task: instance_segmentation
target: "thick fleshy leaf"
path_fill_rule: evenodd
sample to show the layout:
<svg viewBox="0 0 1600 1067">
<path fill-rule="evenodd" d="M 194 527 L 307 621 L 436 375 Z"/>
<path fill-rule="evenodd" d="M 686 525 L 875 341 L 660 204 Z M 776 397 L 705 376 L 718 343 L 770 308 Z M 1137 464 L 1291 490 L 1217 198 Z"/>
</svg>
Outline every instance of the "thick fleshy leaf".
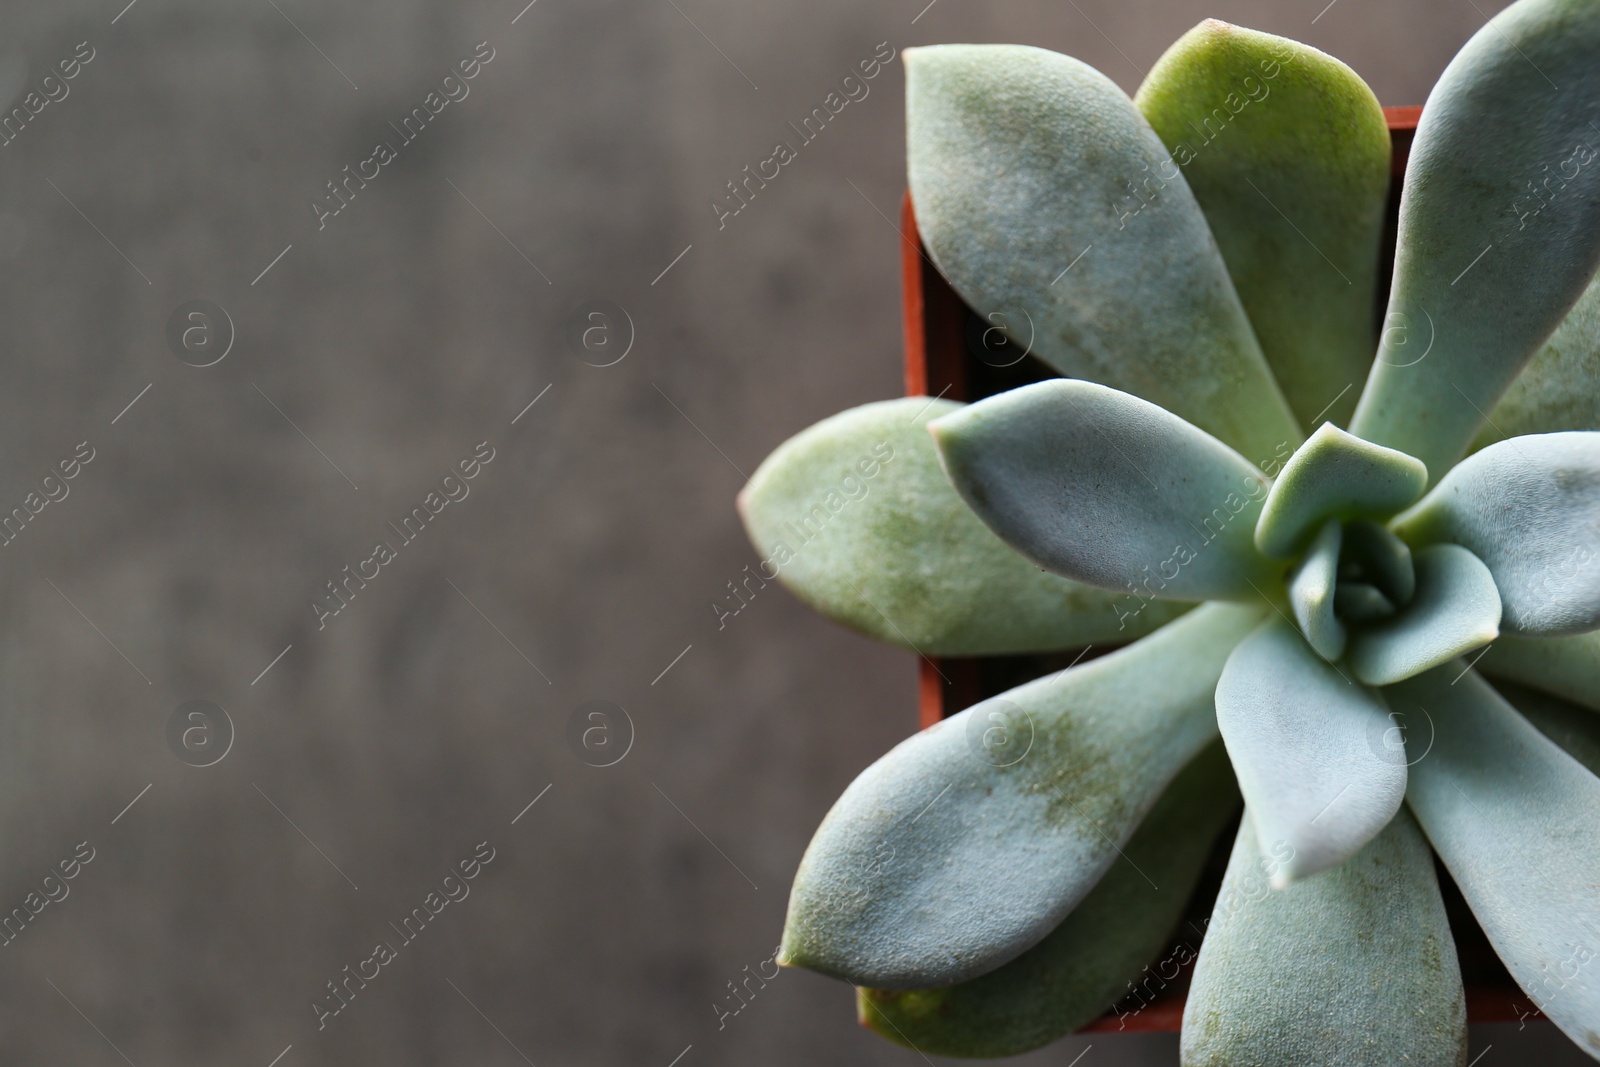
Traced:
<svg viewBox="0 0 1600 1067">
<path fill-rule="evenodd" d="M 1041 49 L 1010 45 L 942 45 L 906 50 L 908 174 L 920 232 L 934 262 L 973 309 L 1004 328 L 1016 342 L 1063 373 L 1131 392 L 1166 408 L 1262 463 L 1302 435 L 1267 366 L 1199 206 L 1170 154 L 1124 92 L 1104 75 L 1076 59 Z"/>
<path fill-rule="evenodd" d="M 865 405 L 826 419 L 784 443 L 760 466 L 738 500 L 746 531 L 764 559 L 734 580 L 735 591 L 713 606 L 723 624 L 759 593 L 773 576 L 822 614 L 879 639 L 929 655 L 982 655 L 1054 649 L 1138 638 L 1178 615 L 1182 607 L 1112 593 L 1045 573 L 998 540 L 968 508 L 947 480 L 924 424 L 961 406 L 917 396 Z"/>
<path fill-rule="evenodd" d="M 1237 809 L 1238 793 L 1224 749 L 1213 743 L 1176 778 L 1123 849 L 1127 863 L 1116 862 L 1077 907 L 1042 942 L 998 969 L 950 988 L 914 991 L 858 990 L 858 1006 L 862 1023 L 886 1038 L 928 1054 L 985 1058 L 1014 1055 L 1056 1040 L 1100 1016 L 1137 986 L 1160 988 L 1197 950 L 1185 943 L 1167 959 L 1159 960 L 1209 857 L 1214 840 Z"/>
<path fill-rule="evenodd" d="M 1524 638 L 1504 636 L 1474 665 L 1492 677 L 1510 679 L 1545 691 L 1600 711 L 1600 630 L 1584 634 L 1549 638 Z"/>
<path fill-rule="evenodd" d="M 1492 687 L 1525 718 L 1592 773 L 1600 774 L 1600 718 L 1590 709 L 1526 686 L 1495 680 Z"/>
<path fill-rule="evenodd" d="M 1196 966 L 1180 1038 L 1183 1067 L 1305 1067 L 1312 1064 L 1337 1064 L 1341 1067 L 1461 1067 L 1467 1038 L 1464 998 L 1458 962 L 1429 850 L 1410 815 L 1401 810 L 1378 837 L 1343 865 L 1278 891 L 1269 889 L 1268 877 L 1283 861 L 1283 853 L 1260 847 L 1250 818 L 1244 819 Z"/>
<path fill-rule="evenodd" d="M 1333 663 L 1342 657 L 1348 635 L 1344 626 L 1335 615 L 1335 594 L 1342 536 L 1341 524 L 1335 519 L 1329 519 L 1303 559 L 1291 574 L 1288 587 L 1291 609 L 1307 643 L 1325 660 Z"/>
<path fill-rule="evenodd" d="M 1352 623 L 1373 621 L 1390 617 L 1395 613 L 1395 605 L 1378 589 L 1369 583 L 1348 581 L 1339 583 L 1334 592 L 1334 609 L 1340 618 Z"/>
<path fill-rule="evenodd" d="M 1432 727 L 1432 746 L 1410 769 L 1408 802 L 1503 962 L 1537 1007 L 1590 1055 L 1600 1057 L 1600 852 L 1595 846 L 1595 828 L 1600 825 L 1600 780 L 1522 717 L 1477 674 L 1459 664 L 1450 664 L 1400 684 L 1388 695 L 1397 711 L 1423 710 Z"/>
<path fill-rule="evenodd" d="M 1173 155 L 1205 215 L 1269 364 L 1303 426 L 1327 419 L 1342 425 L 1349 417 L 1372 360 L 1374 333 L 1372 325 L 1392 145 L 1377 97 L 1349 67 L 1334 58 L 1298 42 L 1208 19 L 1180 38 L 1154 65 L 1134 100 Z"/>
<path fill-rule="evenodd" d="M 1576 634 L 1600 627 L 1600 492 L 1600 432 L 1566 432 L 1515 437 L 1480 450 L 1451 470 L 1422 502 L 1392 523 L 1396 532 L 1413 545 L 1444 541 L 1467 547 L 1489 567 L 1504 607 L 1504 629 L 1509 633 L 1540 635 Z"/>
<path fill-rule="evenodd" d="M 1289 853 L 1270 878 L 1277 889 L 1343 863 L 1372 840 L 1394 816 L 1404 798 L 1406 778 L 1405 756 L 1383 743 L 1392 725 L 1387 707 L 1375 692 L 1351 683 L 1338 669 L 1316 656 L 1299 633 L 1275 617 L 1240 644 L 1228 659 L 1215 694 L 1218 722 L 1260 841 Z"/>
<path fill-rule="evenodd" d="M 1212 694 L 1227 653 L 1259 622 L 1259 609 L 1208 604 L 1120 651 L 1009 691 L 913 736 L 861 773 L 824 819 L 802 860 L 792 890 L 779 960 L 877 989 L 933 988 L 963 982 L 1015 958 L 1047 935 L 1096 884 L 1165 786 L 1217 734 Z"/>
<path fill-rule="evenodd" d="M 1417 591 L 1411 603 L 1390 618 L 1356 630 L 1349 641 L 1347 662 L 1358 680 L 1373 686 L 1385 686 L 1422 672 L 1491 642 L 1498 636 L 1501 608 L 1494 581 L 1487 567 L 1469 551 L 1451 543 L 1427 546 L 1414 555 Z"/>
<path fill-rule="evenodd" d="M 1393 606 L 1408 604 L 1415 592 L 1415 572 L 1411 553 L 1407 545 L 1384 526 L 1369 520 L 1356 520 L 1344 524 L 1344 550 L 1350 562 L 1360 568 L 1361 580 L 1373 584 Z"/>
<path fill-rule="evenodd" d="M 1256 600 L 1283 570 L 1255 551 L 1252 532 L 1269 481 L 1228 446 L 1174 415 L 1135 396 L 1086 381 L 1056 379 L 1005 392 L 946 415 L 930 424 L 952 483 L 976 513 L 1007 543 L 1041 566 L 1078 581 L 1147 598 Z"/>
<path fill-rule="evenodd" d="M 1560 326 L 1512 383 L 1474 444 L 1479 449 L 1505 438 L 1528 434 L 1580 430 L 1600 430 L 1600 280 L 1591 284 Z"/>
<path fill-rule="evenodd" d="M 1395 272 L 1381 347 L 1350 427 L 1360 436 L 1418 457 L 1436 480 L 1460 457 L 1508 385 L 1571 309 L 1600 264 L 1600 112 L 1600 5 L 1569 0 L 1519 0 L 1488 21 L 1451 61 L 1428 98 L 1412 145 L 1401 199 Z"/>
<path fill-rule="evenodd" d="M 1305 545 L 1327 518 L 1388 518 L 1421 498 L 1427 483 L 1427 470 L 1412 456 L 1359 439 L 1329 423 L 1323 423 L 1291 457 L 1274 483 L 1261 512 L 1254 534 L 1257 547 L 1270 556 L 1288 557 Z"/>
</svg>

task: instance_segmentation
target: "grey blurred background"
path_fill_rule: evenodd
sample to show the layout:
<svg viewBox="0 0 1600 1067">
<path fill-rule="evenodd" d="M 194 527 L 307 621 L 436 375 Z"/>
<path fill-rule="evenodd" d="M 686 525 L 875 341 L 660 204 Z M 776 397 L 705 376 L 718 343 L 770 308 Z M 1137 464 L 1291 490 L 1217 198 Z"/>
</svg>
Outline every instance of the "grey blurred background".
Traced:
<svg viewBox="0 0 1600 1067">
<path fill-rule="evenodd" d="M 72 1 L 7 5 L 0 17 L 0 88 L 10 109 L 85 41 L 94 56 L 0 153 L 0 512 L 19 505 L 84 441 L 95 457 L 0 553 L 0 912 L 19 906 L 84 841 L 95 857 L 0 953 L 0 1062 L 456 1065 L 914 1064 L 919 1058 L 858 1029 L 847 988 L 805 973 L 783 973 L 733 1016 L 727 988 L 773 955 L 791 873 L 816 822 L 855 773 L 914 727 L 914 662 L 823 622 L 773 585 L 720 629 L 712 605 L 753 556 L 731 506 L 742 480 L 779 441 L 825 415 L 900 389 L 898 245 L 891 223 L 904 184 L 899 61 L 721 231 L 709 203 L 877 47 L 953 41 L 1028 42 L 1081 56 L 1131 90 L 1168 42 L 1207 15 L 1297 37 L 1346 59 L 1388 104 L 1420 102 L 1448 58 L 1501 4 L 1487 0 L 1119 3 L 1115 0 L 750 4 L 721 0 L 395 0 Z M 417 539 L 320 629 L 310 603 L 406 514 L 482 441 L 495 457 Z M 321 230 L 311 204 L 483 42 L 494 51 L 461 101 L 451 103 Z M 485 840 L 495 859 L 321 1031 L 313 1002 Z M 1065 1041 L 1017 1063 L 1176 1063 L 1176 1037 L 1099 1035 Z M 631 718 L 632 747 L 611 767 L 584 764 L 566 738 L 575 708 L 611 700 Z M 176 708 L 195 699 L 226 709 L 232 744 L 210 767 L 182 762 L 167 737 Z M 1566 1043 L 1543 1024 L 1475 1029 L 1479 1063 L 1558 1062 Z M 604 369 L 577 360 L 563 338 L 572 315 L 603 299 L 627 312 L 611 324 L 627 358 Z M 215 366 L 186 365 L 168 342 L 168 317 L 194 299 L 225 310 L 198 341 L 234 343 Z M 217 754 L 229 728 L 214 714 L 196 744 Z"/>
</svg>

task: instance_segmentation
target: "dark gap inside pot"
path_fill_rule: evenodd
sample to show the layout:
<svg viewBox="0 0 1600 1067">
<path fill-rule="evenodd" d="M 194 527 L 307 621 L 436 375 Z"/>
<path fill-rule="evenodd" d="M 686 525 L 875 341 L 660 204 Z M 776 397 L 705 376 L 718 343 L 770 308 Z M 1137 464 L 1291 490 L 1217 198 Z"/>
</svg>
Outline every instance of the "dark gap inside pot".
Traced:
<svg viewBox="0 0 1600 1067">
<path fill-rule="evenodd" d="M 902 204 L 902 266 L 906 395 L 938 396 L 968 402 L 1058 376 L 1056 371 L 1002 339 L 995 325 L 970 309 L 943 278 L 922 247 L 909 194 Z M 1084 1031 L 1178 1031 L 1190 972 L 1227 864 L 1238 818 L 1219 838 L 1168 950 L 1156 958 L 1126 997 Z M 924 727 L 1020 684 L 1113 650 L 1108 646 L 1029 655 L 921 658 L 919 664 L 919 722 Z M 1506 971 L 1446 870 L 1435 860 L 1462 971 L 1471 1022 L 1510 1022 L 1543 1018 Z M 1385 108 L 1394 147 L 1377 304 L 1374 309 L 1374 345 L 1382 323 L 1392 271 L 1401 180 L 1421 107 Z"/>
</svg>

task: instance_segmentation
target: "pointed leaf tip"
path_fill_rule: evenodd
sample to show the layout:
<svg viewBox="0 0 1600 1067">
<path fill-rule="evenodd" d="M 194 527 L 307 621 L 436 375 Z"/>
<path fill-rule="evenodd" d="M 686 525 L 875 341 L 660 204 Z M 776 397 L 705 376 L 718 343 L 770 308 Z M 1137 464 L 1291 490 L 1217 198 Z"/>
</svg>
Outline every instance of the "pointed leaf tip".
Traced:
<svg viewBox="0 0 1600 1067">
<path fill-rule="evenodd" d="M 1096 884 L 1168 781 L 1217 734 L 1212 695 L 1228 652 L 1260 621 L 1260 609 L 1209 604 L 1122 650 L 1007 692 L 909 738 L 862 773 L 828 813 L 804 855 L 791 893 L 783 942 L 785 959 L 858 985 L 889 989 L 915 989 L 951 985 L 995 969 L 1042 940 Z"/>
<path fill-rule="evenodd" d="M 1214 839 L 1238 809 L 1238 794 L 1223 746 L 1213 741 L 1170 785 L 1096 886 L 1045 939 L 1010 963 L 969 981 L 943 989 L 914 991 L 858 990 L 860 1022 L 886 1038 L 926 1054 L 989 1058 L 1016 1055 L 1058 1039 L 1105 1013 L 1165 949 L 1208 860 Z M 1196 950 L 1188 943 L 1166 956 L 1158 969 L 1187 962 Z"/>
<path fill-rule="evenodd" d="M 762 464 L 740 495 L 743 523 L 762 560 L 738 576 L 717 607 L 720 627 L 775 578 L 809 605 L 831 619 L 895 645 L 929 655 L 981 655 L 1049 650 L 1131 639 L 1151 631 L 1184 610 L 1183 606 L 1141 601 L 1046 574 L 997 539 L 961 500 L 941 469 L 937 448 L 923 427 L 931 419 L 959 408 L 955 403 L 923 396 L 867 404 L 824 420 L 780 445 Z"/>
</svg>

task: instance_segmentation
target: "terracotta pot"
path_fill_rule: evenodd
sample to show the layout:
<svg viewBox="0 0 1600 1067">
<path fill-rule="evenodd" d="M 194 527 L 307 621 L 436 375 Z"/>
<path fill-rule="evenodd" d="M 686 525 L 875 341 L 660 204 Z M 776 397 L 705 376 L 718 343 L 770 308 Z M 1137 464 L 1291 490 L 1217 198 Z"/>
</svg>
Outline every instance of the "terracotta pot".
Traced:
<svg viewBox="0 0 1600 1067">
<path fill-rule="evenodd" d="M 1059 375 L 1030 356 L 1001 368 L 972 354 L 989 324 L 967 307 L 934 266 L 922 247 L 909 192 L 902 203 L 902 267 L 906 394 L 970 401 Z M 1062 654 L 923 659 L 919 662 L 919 723 L 923 727 L 1021 683 L 1077 661 L 1079 651 Z M 1544 1019 L 1507 974 L 1442 865 L 1439 873 L 1463 971 L 1470 1022 L 1508 1022 Z M 1176 1031 L 1180 1027 L 1190 962 L 1172 979 L 1149 978 L 1143 989 L 1084 1029 L 1088 1031 Z M 1161 960 L 1192 960 L 1224 870 L 1233 834 L 1223 834 L 1170 952 L 1153 962 L 1152 973 Z M 1385 108 L 1393 144 L 1390 193 L 1385 234 L 1385 263 L 1392 263 L 1400 184 L 1421 107 Z M 1379 299 L 1387 298 L 1387 269 L 1379 287 Z M 1092 648 L 1090 657 L 1112 649 Z"/>
</svg>

